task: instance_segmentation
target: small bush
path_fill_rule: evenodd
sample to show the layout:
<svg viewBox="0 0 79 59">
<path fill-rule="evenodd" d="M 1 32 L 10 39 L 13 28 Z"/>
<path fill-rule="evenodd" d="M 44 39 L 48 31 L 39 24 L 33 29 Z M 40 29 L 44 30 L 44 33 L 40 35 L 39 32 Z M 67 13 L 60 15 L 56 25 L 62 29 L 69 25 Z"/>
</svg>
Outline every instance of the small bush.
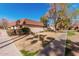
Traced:
<svg viewBox="0 0 79 59">
<path fill-rule="evenodd" d="M 23 55 L 24 56 L 33 56 L 37 54 L 38 52 L 39 51 L 33 52 L 22 50 L 21 50 L 21 52 Z"/>
<path fill-rule="evenodd" d="M 66 42 L 66 47 L 70 48 L 72 45 L 72 41 L 67 39 Z"/>
<path fill-rule="evenodd" d="M 67 34 L 69 36 L 75 35 L 75 32 L 73 31 L 68 31 Z"/>
<path fill-rule="evenodd" d="M 25 34 L 29 34 L 31 30 L 29 29 L 31 28 L 25 27 L 23 28 L 21 28 L 22 33 Z"/>
</svg>

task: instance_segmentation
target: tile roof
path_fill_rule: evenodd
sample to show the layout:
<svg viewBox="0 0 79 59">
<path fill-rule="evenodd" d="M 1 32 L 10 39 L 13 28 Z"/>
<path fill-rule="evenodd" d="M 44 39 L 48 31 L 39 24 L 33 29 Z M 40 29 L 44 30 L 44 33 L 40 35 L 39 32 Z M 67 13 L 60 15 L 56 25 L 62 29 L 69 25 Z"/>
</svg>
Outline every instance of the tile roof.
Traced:
<svg viewBox="0 0 79 59">
<path fill-rule="evenodd" d="M 16 24 L 16 22 L 8 22 L 8 27 L 15 26 Z"/>
<path fill-rule="evenodd" d="M 44 26 L 43 23 L 36 21 L 31 20 L 24 18 L 19 20 L 22 22 L 19 24 L 23 24 L 24 20 L 26 24 L 31 25 L 42 26 Z"/>
<path fill-rule="evenodd" d="M 35 21 L 24 18 L 23 18 L 21 19 L 20 20 L 20 25 L 24 25 L 23 24 L 25 20 L 25 24 L 27 25 L 38 26 L 42 26 L 40 27 L 44 26 L 43 23 L 39 22 L 40 21 Z M 8 22 L 8 25 L 9 27 L 14 26 L 16 25 L 16 21 L 14 22 Z"/>
</svg>

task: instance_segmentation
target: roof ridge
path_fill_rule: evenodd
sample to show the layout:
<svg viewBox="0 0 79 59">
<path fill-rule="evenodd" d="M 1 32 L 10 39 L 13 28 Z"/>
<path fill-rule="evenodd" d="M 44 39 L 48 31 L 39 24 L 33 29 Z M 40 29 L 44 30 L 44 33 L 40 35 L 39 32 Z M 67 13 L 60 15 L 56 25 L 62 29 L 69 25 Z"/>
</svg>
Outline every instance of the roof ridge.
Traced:
<svg viewBox="0 0 79 59">
<path fill-rule="evenodd" d="M 36 21 L 26 18 L 22 18 L 19 20 L 26 20 L 35 22 L 39 22 L 41 21 Z"/>
</svg>

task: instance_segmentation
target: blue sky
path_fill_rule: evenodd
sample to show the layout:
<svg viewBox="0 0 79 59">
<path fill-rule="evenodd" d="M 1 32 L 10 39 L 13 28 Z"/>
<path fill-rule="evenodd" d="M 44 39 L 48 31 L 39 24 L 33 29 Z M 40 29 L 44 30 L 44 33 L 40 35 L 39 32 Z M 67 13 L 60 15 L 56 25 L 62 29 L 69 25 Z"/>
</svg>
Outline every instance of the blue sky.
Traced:
<svg viewBox="0 0 79 59">
<path fill-rule="evenodd" d="M 12 20 L 13 21 L 17 20 L 21 18 L 26 18 L 34 20 L 39 21 L 40 17 L 44 15 L 48 10 L 50 8 L 50 4 L 42 3 L 29 3 L 31 4 L 27 3 L 29 4 L 25 3 L 24 4 L 22 3 L 3 3 L 1 4 L 0 2 L 0 20 L 2 18 L 6 18 L 11 21 Z M 79 8 L 79 4 L 72 4 L 71 6 L 70 4 L 69 10 L 72 11 L 76 9 L 77 8 Z"/>
<path fill-rule="evenodd" d="M 21 3 L 23 4 L 19 3 L 20 4 L 15 3 L 17 4 L 0 4 L 0 18 L 6 18 L 13 21 L 17 20 L 21 18 L 26 18 L 34 20 L 39 21 L 40 17 L 44 15 L 48 10 L 49 6 L 49 4 L 37 4 L 39 3 L 34 4 L 30 3 L 31 4 L 24 3 L 26 4 Z"/>
</svg>

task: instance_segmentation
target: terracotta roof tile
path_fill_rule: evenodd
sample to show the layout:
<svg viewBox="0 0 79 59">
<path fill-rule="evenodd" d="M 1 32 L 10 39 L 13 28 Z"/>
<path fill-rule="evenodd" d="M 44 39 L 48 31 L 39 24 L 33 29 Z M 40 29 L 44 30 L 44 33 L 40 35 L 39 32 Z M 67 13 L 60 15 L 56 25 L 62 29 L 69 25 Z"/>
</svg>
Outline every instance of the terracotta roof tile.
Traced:
<svg viewBox="0 0 79 59">
<path fill-rule="evenodd" d="M 8 27 L 15 26 L 16 24 L 16 22 L 8 22 Z"/>
<path fill-rule="evenodd" d="M 26 24 L 31 25 L 42 26 L 44 26 L 43 23 L 31 20 L 24 18 L 19 20 L 21 21 L 20 25 L 21 23 L 22 25 L 25 20 Z"/>
<path fill-rule="evenodd" d="M 36 21 L 30 20 L 25 18 L 21 18 L 23 19 L 20 19 L 20 25 L 22 25 L 25 20 L 25 24 L 27 25 L 38 26 L 44 26 L 43 23 Z M 15 26 L 16 24 L 16 22 L 8 22 L 8 27 Z"/>
</svg>

